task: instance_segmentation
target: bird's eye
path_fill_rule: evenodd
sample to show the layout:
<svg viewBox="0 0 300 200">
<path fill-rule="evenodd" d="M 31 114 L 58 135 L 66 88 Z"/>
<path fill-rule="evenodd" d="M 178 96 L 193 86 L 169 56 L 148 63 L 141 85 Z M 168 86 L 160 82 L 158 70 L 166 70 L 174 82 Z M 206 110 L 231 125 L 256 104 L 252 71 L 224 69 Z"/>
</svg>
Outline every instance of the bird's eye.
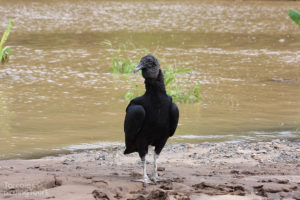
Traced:
<svg viewBox="0 0 300 200">
<path fill-rule="evenodd" d="M 155 63 L 151 60 L 151 62 L 150 60 L 148 64 L 153 67 L 154 65 L 155 67 Z"/>
</svg>

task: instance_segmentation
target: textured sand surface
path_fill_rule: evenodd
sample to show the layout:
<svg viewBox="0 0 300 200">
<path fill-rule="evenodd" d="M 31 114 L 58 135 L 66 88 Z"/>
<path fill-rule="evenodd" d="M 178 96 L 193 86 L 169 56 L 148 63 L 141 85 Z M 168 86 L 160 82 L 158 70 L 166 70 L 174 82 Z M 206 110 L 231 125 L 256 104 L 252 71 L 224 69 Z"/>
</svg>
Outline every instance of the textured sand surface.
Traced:
<svg viewBox="0 0 300 200">
<path fill-rule="evenodd" d="M 174 144 L 165 147 L 158 161 L 159 175 L 166 179 L 171 179 L 173 183 L 163 182 L 153 185 L 149 185 L 145 188 L 138 182 L 130 181 L 141 177 L 142 170 L 140 160 L 137 154 L 126 156 L 122 154 L 124 147 L 118 146 L 63 155 L 31 160 L 0 160 L 0 199 L 60 199 L 64 200 L 89 199 L 178 199 L 184 200 L 195 199 L 213 200 L 218 199 L 227 200 L 282 199 L 300 199 L 300 143 L 275 140 L 271 142 L 247 143 L 223 143 L 213 144 L 207 143 L 199 145 L 185 144 Z M 147 170 L 150 177 L 153 169 L 153 155 L 151 149 L 147 158 L 149 162 Z"/>
</svg>

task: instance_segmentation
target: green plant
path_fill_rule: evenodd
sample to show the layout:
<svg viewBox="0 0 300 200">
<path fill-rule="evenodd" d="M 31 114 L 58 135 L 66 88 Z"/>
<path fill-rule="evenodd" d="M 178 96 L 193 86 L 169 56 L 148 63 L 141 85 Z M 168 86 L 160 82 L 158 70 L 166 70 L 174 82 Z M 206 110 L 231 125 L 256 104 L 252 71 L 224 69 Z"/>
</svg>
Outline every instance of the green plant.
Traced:
<svg viewBox="0 0 300 200">
<path fill-rule="evenodd" d="M 7 29 L 4 33 L 1 40 L 0 45 L 0 59 L 2 64 L 3 64 L 8 61 L 9 57 L 11 53 L 11 48 L 9 46 L 3 47 L 8 38 L 8 37 L 10 33 L 10 31 L 14 22 L 12 21 L 10 21 Z"/>
<path fill-rule="evenodd" d="M 292 9 L 290 9 L 288 14 L 293 21 L 300 26 L 300 13 Z"/>
<path fill-rule="evenodd" d="M 173 68 L 171 64 L 165 64 L 166 68 L 166 70 L 164 70 L 164 74 L 165 84 L 168 95 L 170 95 L 175 102 L 184 103 L 192 103 L 199 102 L 200 100 L 200 83 L 196 83 L 194 86 L 186 84 L 177 76 L 178 74 L 185 73 L 191 71 L 191 69 L 184 69 L 174 70 L 174 66 Z"/>
<path fill-rule="evenodd" d="M 111 53 L 108 57 L 111 59 L 112 63 L 110 68 L 112 73 L 117 73 L 115 74 L 123 73 L 125 74 L 133 72 L 134 68 L 138 65 L 139 62 L 141 57 L 148 52 L 148 50 L 144 48 L 140 49 L 136 48 L 132 43 L 126 43 L 119 45 L 119 46 L 116 52 Z M 113 47 L 112 41 L 106 40 L 101 43 L 101 44 L 108 47 Z M 134 59 L 129 58 L 134 56 Z"/>
<path fill-rule="evenodd" d="M 184 73 L 191 71 L 191 69 L 184 69 L 174 70 L 174 66 L 173 68 L 171 64 L 165 64 L 166 67 L 164 71 L 163 69 L 164 74 L 165 86 L 166 86 L 167 94 L 171 96 L 174 102 L 183 103 L 195 103 L 200 101 L 201 100 L 200 93 L 200 83 L 197 83 L 193 86 L 185 84 L 181 79 L 180 80 L 179 74 Z M 130 100 L 136 97 L 141 95 L 143 91 L 141 87 L 137 83 L 133 82 L 131 82 L 131 86 L 129 91 L 125 94 L 125 99 Z"/>
<path fill-rule="evenodd" d="M 126 92 L 124 96 L 126 100 L 128 100 L 129 101 L 138 96 L 141 96 L 143 92 L 143 91 L 142 87 L 135 82 L 128 79 L 127 78 L 127 82 L 129 82 L 131 86 L 130 87 L 129 91 Z"/>
<path fill-rule="evenodd" d="M 165 84 L 167 92 L 173 99 L 173 101 L 180 103 L 194 103 L 200 101 L 200 83 L 196 83 L 195 85 L 187 84 L 181 80 L 179 75 L 191 71 L 191 69 L 185 69 L 173 70 L 176 68 L 171 65 L 163 62 L 163 66 L 165 66 L 164 75 Z M 141 57 L 150 52 L 145 48 L 136 48 L 135 44 L 129 43 L 123 43 L 118 46 L 118 48 L 107 56 L 111 61 L 111 65 L 110 69 L 112 73 L 119 74 L 125 74 L 132 73 L 134 69 L 140 61 Z M 127 77 L 125 77 L 127 82 L 130 84 L 130 89 L 126 92 L 124 96 L 126 100 L 131 100 L 136 97 L 142 95 L 144 91 L 143 87 Z M 100 44 L 107 47 L 113 48 L 112 42 L 108 40 L 105 40 Z"/>
</svg>

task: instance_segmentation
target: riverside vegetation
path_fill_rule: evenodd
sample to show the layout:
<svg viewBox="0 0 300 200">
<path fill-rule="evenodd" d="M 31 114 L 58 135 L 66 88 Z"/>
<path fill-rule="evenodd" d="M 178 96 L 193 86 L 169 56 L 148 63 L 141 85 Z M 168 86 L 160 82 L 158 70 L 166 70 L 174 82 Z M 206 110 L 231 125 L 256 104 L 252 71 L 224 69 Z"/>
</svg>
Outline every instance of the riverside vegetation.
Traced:
<svg viewBox="0 0 300 200">
<path fill-rule="evenodd" d="M 300 26 L 300 13 L 292 9 L 290 9 L 288 15 L 289 13 L 290 18 L 298 25 Z"/>
<path fill-rule="evenodd" d="M 7 62 L 8 62 L 9 57 L 11 53 L 11 48 L 9 46 L 5 46 L 4 48 L 4 45 L 7 40 L 10 33 L 10 31 L 14 22 L 12 21 L 10 21 L 7 29 L 4 33 L 0 42 L 0 59 L 2 64 L 6 63 Z"/>
<path fill-rule="evenodd" d="M 171 96 L 175 102 L 180 103 L 195 103 L 201 101 L 200 90 L 200 84 L 198 81 L 195 85 L 186 84 L 183 80 L 180 74 L 184 74 L 191 71 L 191 69 L 185 68 L 177 69 L 175 65 L 170 64 L 164 61 L 162 61 L 163 70 L 165 83 L 167 94 Z M 145 48 L 137 48 L 134 44 L 130 43 L 123 43 L 118 46 L 117 51 L 112 52 L 111 54 L 107 56 L 111 61 L 110 69 L 112 73 L 117 74 L 127 74 L 132 73 L 134 69 L 138 64 L 140 60 L 144 55 L 149 53 L 149 50 Z M 143 94 L 144 90 L 141 86 L 134 81 L 127 77 L 125 77 L 129 84 L 131 85 L 129 90 L 124 96 L 126 100 L 130 100 L 134 98 Z M 108 40 L 104 40 L 101 44 L 108 47 L 114 48 L 112 42 Z"/>
</svg>

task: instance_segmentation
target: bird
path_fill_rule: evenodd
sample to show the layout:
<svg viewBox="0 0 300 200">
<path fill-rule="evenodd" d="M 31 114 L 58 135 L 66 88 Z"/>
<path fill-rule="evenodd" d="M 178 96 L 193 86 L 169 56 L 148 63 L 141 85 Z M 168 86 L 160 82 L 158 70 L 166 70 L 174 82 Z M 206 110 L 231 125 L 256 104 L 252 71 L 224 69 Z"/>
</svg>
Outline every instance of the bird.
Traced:
<svg viewBox="0 0 300 200">
<path fill-rule="evenodd" d="M 141 70 L 146 90 L 144 94 L 131 100 L 126 109 L 126 113 L 124 122 L 125 142 L 126 149 L 125 149 L 124 154 L 128 154 L 138 152 L 139 156 L 141 159 L 143 167 L 143 178 L 141 179 L 135 180 L 143 183 L 144 187 L 148 184 L 155 184 L 159 181 L 164 181 L 158 177 L 157 168 L 157 160 L 169 137 L 173 136 L 177 128 L 179 117 L 179 110 L 176 104 L 172 102 L 172 97 L 167 94 L 165 86 L 163 73 L 157 58 L 151 54 L 145 55 L 147 56 L 142 57 L 134 72 Z M 154 146 L 154 168 L 151 181 L 148 176 L 146 170 L 146 154 L 147 156 L 149 146 Z"/>
</svg>

